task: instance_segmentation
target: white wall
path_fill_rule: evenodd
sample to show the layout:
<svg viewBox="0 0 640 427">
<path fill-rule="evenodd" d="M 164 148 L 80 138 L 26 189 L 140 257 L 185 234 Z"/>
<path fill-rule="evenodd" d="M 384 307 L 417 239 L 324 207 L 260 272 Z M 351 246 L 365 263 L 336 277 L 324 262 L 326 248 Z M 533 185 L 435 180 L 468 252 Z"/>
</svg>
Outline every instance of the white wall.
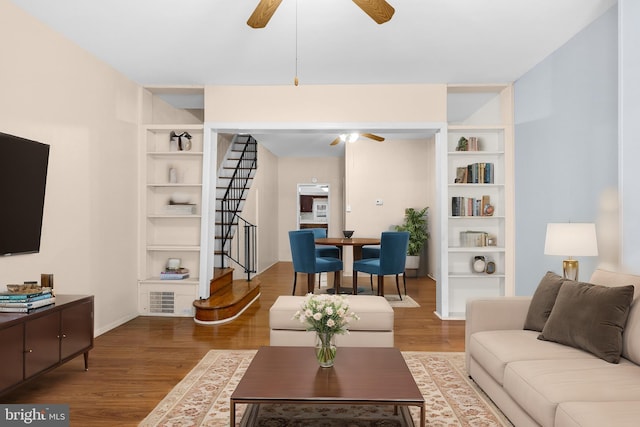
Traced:
<svg viewBox="0 0 640 427">
<path fill-rule="evenodd" d="M 60 294 L 95 294 L 95 327 L 97 335 L 137 314 L 137 240 L 131 236 L 137 236 L 137 186 L 138 86 L 19 9 L 8 0 L 0 0 L 0 51 L 3 57 L 0 74 L 0 131 L 47 143 L 51 145 L 41 248 L 41 253 L 0 258 L 0 285 L 39 279 L 41 273 L 54 273 L 55 287 Z"/>
<path fill-rule="evenodd" d="M 617 11 L 614 7 L 518 80 L 515 84 L 515 125 L 516 295 L 531 295 L 547 270 L 561 272 L 562 257 L 544 256 L 545 225 L 550 222 L 595 222 L 599 220 L 601 198 L 617 187 Z M 598 264 L 598 258 L 580 258 L 580 279 L 587 280 Z"/>
<path fill-rule="evenodd" d="M 346 183 L 345 204 L 352 209 L 345 213 L 345 228 L 355 231 L 354 236 L 367 237 L 379 237 L 382 231 L 394 231 L 394 226 L 402 224 L 405 208 L 421 209 L 428 206 L 433 210 L 435 187 L 435 173 L 432 166 L 435 164 L 434 137 L 422 139 L 407 140 L 397 139 L 388 139 L 381 143 L 373 141 L 361 141 L 347 145 L 345 154 L 346 170 Z M 350 251 L 345 251 L 345 274 L 351 274 L 352 257 Z M 383 201 L 383 205 L 375 205 L 378 199 Z M 435 262 L 430 266 L 435 268 Z"/>
<path fill-rule="evenodd" d="M 297 229 L 297 205 L 298 201 L 297 184 L 311 184 L 314 177 L 318 184 L 329 184 L 330 223 L 327 236 L 334 237 L 340 237 L 343 229 L 344 171 L 344 159 L 336 157 L 314 158 L 303 158 L 283 157 L 278 160 L 278 240 L 279 244 L 278 249 L 279 261 L 291 261 L 291 255 L 288 237 L 288 231 Z"/>
</svg>

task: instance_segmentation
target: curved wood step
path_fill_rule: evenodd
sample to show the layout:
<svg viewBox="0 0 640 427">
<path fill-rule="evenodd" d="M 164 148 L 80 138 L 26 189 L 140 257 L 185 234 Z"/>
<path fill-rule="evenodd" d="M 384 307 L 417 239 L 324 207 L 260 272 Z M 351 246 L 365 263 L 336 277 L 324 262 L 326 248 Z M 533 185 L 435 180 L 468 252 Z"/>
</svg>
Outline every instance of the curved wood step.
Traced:
<svg viewBox="0 0 640 427">
<path fill-rule="evenodd" d="M 208 298 L 194 301 L 193 305 L 195 308 L 195 321 L 199 323 L 208 324 L 216 324 L 231 321 L 239 315 L 259 297 L 260 293 L 260 281 L 255 278 L 251 281 L 241 280 L 234 280 L 230 285 L 218 290 Z"/>
</svg>

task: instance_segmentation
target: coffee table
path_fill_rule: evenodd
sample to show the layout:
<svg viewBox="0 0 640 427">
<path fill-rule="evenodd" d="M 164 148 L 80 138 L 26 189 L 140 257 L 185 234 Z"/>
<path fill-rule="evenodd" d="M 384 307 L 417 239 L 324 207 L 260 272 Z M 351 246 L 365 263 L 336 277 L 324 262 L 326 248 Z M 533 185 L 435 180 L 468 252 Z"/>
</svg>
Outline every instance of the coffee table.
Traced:
<svg viewBox="0 0 640 427">
<path fill-rule="evenodd" d="M 266 346 L 259 349 L 230 398 L 230 426 L 235 427 L 236 404 L 264 403 L 309 404 L 339 404 L 372 405 L 414 406 L 420 407 L 420 427 L 425 427 L 425 401 L 400 351 L 396 348 L 339 347 L 333 368 L 321 368 L 317 363 L 314 347 L 270 347 Z"/>
</svg>

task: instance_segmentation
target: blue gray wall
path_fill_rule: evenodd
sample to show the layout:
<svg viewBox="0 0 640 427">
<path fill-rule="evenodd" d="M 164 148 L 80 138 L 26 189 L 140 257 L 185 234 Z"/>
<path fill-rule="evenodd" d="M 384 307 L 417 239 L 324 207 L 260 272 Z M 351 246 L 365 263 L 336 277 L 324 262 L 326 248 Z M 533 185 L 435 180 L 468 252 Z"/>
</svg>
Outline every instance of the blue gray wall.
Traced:
<svg viewBox="0 0 640 427">
<path fill-rule="evenodd" d="M 531 295 L 546 271 L 561 272 L 562 257 L 543 255 L 546 224 L 552 222 L 597 222 L 600 200 L 607 190 L 616 190 L 618 179 L 618 151 L 617 147 L 618 103 L 617 7 L 614 7 L 518 80 L 514 85 L 515 101 L 515 205 L 516 295 Z M 580 264 L 580 279 L 587 281 L 599 261 L 596 257 L 578 257 Z"/>
<path fill-rule="evenodd" d="M 620 83 L 619 89 L 620 97 L 620 149 L 621 155 L 620 190 L 622 205 L 622 254 L 622 268 L 636 274 L 640 274 L 640 181 L 638 177 L 638 160 L 640 156 L 640 78 L 640 51 L 638 47 L 640 43 L 640 2 L 636 0 L 618 0 L 619 9 Z"/>
</svg>

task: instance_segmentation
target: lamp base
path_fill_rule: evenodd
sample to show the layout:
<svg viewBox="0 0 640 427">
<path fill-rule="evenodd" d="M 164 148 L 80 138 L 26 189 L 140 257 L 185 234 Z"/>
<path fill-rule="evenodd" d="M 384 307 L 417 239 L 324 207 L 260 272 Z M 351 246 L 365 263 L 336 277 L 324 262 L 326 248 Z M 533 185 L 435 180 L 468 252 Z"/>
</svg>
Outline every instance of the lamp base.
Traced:
<svg viewBox="0 0 640 427">
<path fill-rule="evenodd" d="M 571 280 L 578 280 L 578 275 L 579 265 L 578 260 L 572 259 L 563 260 L 563 274 L 564 278 Z"/>
</svg>

